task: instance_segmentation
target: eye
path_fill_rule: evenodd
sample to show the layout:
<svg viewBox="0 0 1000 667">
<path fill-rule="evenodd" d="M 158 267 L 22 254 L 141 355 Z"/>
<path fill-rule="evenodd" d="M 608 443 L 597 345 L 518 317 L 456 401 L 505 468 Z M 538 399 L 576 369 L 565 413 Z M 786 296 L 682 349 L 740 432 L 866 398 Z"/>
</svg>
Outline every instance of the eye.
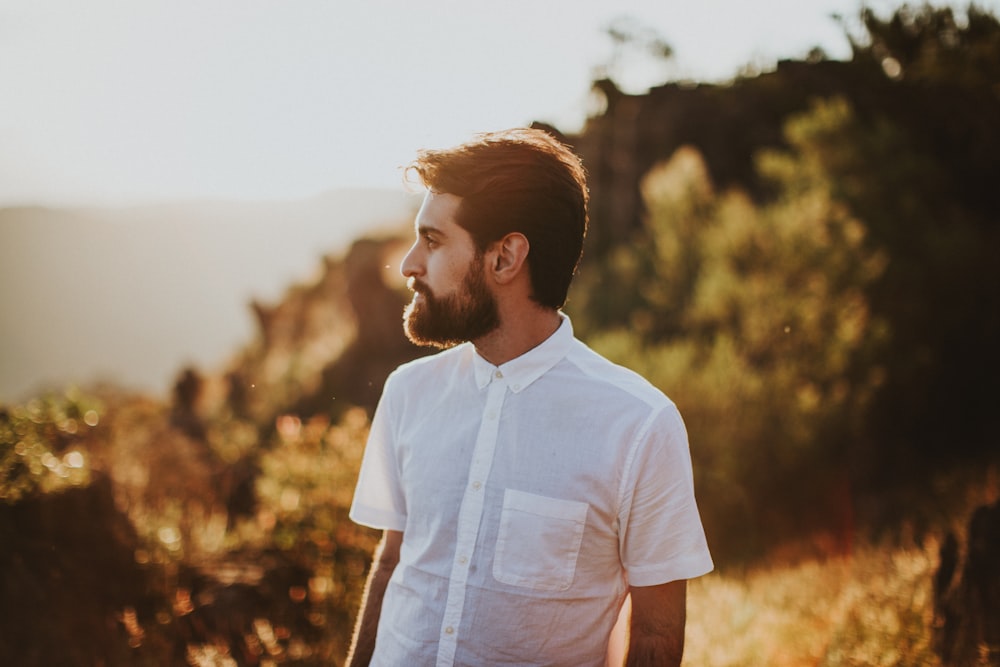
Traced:
<svg viewBox="0 0 1000 667">
<path fill-rule="evenodd" d="M 432 236 L 428 234 L 422 236 L 425 247 L 429 249 L 434 249 L 441 244 Z"/>
</svg>

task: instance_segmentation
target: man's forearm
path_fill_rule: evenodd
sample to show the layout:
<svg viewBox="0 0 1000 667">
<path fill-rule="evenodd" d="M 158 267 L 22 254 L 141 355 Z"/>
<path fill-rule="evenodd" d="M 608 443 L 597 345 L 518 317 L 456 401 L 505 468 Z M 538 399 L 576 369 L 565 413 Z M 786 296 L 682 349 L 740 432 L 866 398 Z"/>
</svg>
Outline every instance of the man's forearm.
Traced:
<svg viewBox="0 0 1000 667">
<path fill-rule="evenodd" d="M 637 637 L 633 634 L 630 639 L 625 667 L 679 667 L 682 659 L 684 639 L 682 630 L 680 636 L 655 636 Z"/>
<path fill-rule="evenodd" d="M 377 631 L 384 595 L 398 558 L 398 544 L 395 545 L 395 557 L 386 553 L 387 549 L 392 550 L 394 546 L 383 541 L 373 559 L 372 567 L 367 580 L 357 620 L 350 650 L 347 658 L 346 667 L 365 667 L 370 663 L 374 650 Z"/>
<path fill-rule="evenodd" d="M 644 588 L 640 587 L 631 587 L 632 612 L 631 616 L 626 667 L 680 667 L 684 647 L 686 616 L 686 581 L 676 581 L 666 584 Z"/>
</svg>

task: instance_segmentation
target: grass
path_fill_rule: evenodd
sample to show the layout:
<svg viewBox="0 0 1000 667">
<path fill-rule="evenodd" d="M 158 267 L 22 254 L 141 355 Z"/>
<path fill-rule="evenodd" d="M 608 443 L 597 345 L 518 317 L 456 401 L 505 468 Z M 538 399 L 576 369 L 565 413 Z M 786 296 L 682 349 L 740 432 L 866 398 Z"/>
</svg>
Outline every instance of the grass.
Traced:
<svg viewBox="0 0 1000 667">
<path fill-rule="evenodd" d="M 684 665 L 712 667 L 889 666 L 940 666 L 932 648 L 933 614 L 932 577 L 937 566 L 938 541 L 929 539 L 923 545 L 906 548 L 862 548 L 848 556 L 735 574 L 712 574 L 689 583 L 687 634 Z"/>
</svg>

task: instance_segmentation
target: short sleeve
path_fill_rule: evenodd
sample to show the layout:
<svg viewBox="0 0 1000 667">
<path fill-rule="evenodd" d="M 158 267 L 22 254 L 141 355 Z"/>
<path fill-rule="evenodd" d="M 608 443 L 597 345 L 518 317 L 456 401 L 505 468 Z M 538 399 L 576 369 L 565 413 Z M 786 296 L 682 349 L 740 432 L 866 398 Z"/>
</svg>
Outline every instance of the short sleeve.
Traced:
<svg viewBox="0 0 1000 667">
<path fill-rule="evenodd" d="M 374 416 L 365 450 L 349 517 L 356 523 L 378 529 L 402 531 L 405 526 L 407 513 L 401 484 L 396 447 L 394 407 L 393 375 L 386 383 Z"/>
<path fill-rule="evenodd" d="M 692 467 L 687 435 L 681 416 L 673 404 L 669 403 L 654 415 L 640 432 L 632 449 L 623 484 L 619 517 L 621 557 L 630 585 L 649 586 L 700 576 L 712 571 L 713 565 L 694 495 Z"/>
</svg>

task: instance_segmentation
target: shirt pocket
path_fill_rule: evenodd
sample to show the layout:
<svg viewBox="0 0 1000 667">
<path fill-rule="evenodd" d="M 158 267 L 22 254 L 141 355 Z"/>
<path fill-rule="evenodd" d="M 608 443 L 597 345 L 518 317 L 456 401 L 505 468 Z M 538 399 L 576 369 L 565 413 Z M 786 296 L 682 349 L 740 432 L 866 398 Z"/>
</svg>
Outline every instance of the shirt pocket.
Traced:
<svg viewBox="0 0 1000 667">
<path fill-rule="evenodd" d="M 588 503 L 547 497 L 506 488 L 504 497 L 493 567 L 493 576 L 497 581 L 511 585 L 541 591 L 565 591 L 572 585 L 582 540 L 588 511 Z"/>
</svg>

